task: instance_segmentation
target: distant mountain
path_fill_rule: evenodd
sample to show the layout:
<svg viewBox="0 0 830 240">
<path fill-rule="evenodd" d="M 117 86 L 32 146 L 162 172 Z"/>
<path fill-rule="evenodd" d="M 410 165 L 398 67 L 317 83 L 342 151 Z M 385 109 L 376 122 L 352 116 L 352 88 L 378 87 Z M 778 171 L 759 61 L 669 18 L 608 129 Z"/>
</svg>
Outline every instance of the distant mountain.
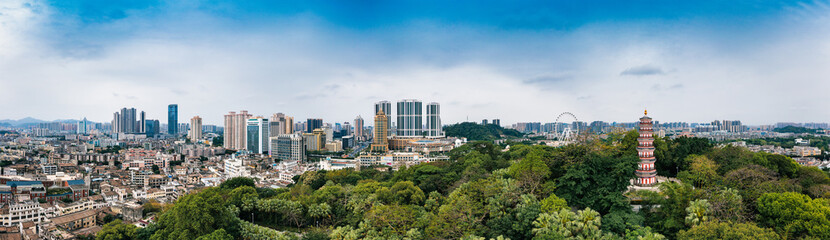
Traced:
<svg viewBox="0 0 830 240">
<path fill-rule="evenodd" d="M 31 117 L 28 117 L 17 120 L 8 119 L 0 120 L 0 126 L 13 127 L 18 127 L 29 126 L 34 125 L 40 123 L 52 122 L 71 123 L 76 123 L 80 120 L 72 119 L 60 119 L 52 121 L 48 121 L 37 119 Z"/>
<path fill-rule="evenodd" d="M 28 117 L 17 120 L 6 119 L 4 120 L 0 120 L 0 124 L 1 124 L 5 123 L 13 126 L 17 126 L 29 124 L 35 124 L 39 123 L 48 122 L 46 121 Z"/>
</svg>

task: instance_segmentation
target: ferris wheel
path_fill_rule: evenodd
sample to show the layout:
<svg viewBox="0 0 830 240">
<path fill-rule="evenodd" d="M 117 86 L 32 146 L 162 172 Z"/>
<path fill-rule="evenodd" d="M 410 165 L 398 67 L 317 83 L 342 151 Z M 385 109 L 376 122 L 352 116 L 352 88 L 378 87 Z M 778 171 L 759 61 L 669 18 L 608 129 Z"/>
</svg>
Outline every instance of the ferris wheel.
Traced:
<svg viewBox="0 0 830 240">
<path fill-rule="evenodd" d="M 578 118 L 573 114 L 569 112 L 562 112 L 556 119 L 554 126 L 555 129 L 554 132 L 558 139 L 562 141 L 574 141 L 576 136 L 578 136 L 579 132 L 579 128 L 578 124 L 572 124 L 578 122 Z M 568 120 L 569 119 L 573 121 L 569 123 L 562 122 L 562 120 Z"/>
</svg>

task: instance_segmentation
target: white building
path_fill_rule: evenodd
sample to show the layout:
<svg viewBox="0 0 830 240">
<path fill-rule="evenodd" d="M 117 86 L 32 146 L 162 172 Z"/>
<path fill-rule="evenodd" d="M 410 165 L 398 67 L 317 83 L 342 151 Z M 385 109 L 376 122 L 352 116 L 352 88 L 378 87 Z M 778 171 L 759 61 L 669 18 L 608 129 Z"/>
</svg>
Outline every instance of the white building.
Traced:
<svg viewBox="0 0 830 240">
<path fill-rule="evenodd" d="M 249 176 L 250 174 L 245 167 L 242 159 L 233 158 L 224 160 L 224 168 L 225 178 L 228 179 L 235 177 L 242 177 Z"/>
<path fill-rule="evenodd" d="M 28 197 L 24 197 L 27 199 L 5 204 L 0 209 L 0 225 L 5 226 L 15 226 L 24 222 L 34 221 L 41 222 L 45 220 L 45 215 L 43 210 L 37 202 L 28 199 Z"/>
</svg>

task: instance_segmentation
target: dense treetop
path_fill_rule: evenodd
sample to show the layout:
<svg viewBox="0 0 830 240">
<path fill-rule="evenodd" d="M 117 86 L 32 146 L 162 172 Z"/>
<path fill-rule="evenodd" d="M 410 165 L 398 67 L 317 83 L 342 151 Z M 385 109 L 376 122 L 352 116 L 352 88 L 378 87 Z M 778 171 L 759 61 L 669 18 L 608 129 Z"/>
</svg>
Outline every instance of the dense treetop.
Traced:
<svg viewBox="0 0 830 240">
<path fill-rule="evenodd" d="M 762 153 L 753 153 L 737 147 L 715 147 L 706 140 L 693 138 L 659 139 L 655 142 L 659 173 L 678 179 L 660 184 L 659 191 L 628 191 L 638 160 L 636 156 L 636 131 L 590 142 L 557 148 L 537 145 L 512 145 L 509 151 L 487 142 L 471 142 L 450 152 L 451 161 L 426 163 L 393 171 L 373 168 L 307 172 L 297 178 L 297 183 L 287 188 L 274 189 L 256 188 L 251 179 L 240 178 L 228 180 L 219 187 L 209 188 L 181 197 L 176 204 L 161 214 L 158 223 L 143 229 L 119 227 L 120 222 L 108 224 L 102 232 L 116 239 L 522 239 L 829 239 L 830 232 L 830 180 L 827 173 L 816 168 L 800 166 L 788 157 Z"/>
<path fill-rule="evenodd" d="M 523 136 L 524 134 L 513 129 L 506 129 L 494 124 L 489 124 L 483 125 L 470 122 L 464 122 L 445 126 L 443 129 L 448 137 L 464 137 L 471 141 L 488 140 L 493 140 L 503 138 L 518 138 Z"/>
</svg>

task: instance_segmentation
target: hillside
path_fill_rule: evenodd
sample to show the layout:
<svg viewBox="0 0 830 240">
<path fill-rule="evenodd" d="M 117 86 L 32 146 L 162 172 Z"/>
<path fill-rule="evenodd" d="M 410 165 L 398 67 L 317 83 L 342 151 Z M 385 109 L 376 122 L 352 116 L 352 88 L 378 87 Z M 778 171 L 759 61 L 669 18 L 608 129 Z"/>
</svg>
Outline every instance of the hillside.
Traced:
<svg viewBox="0 0 830 240">
<path fill-rule="evenodd" d="M 505 129 L 500 126 L 492 124 L 485 125 L 469 122 L 460 123 L 446 126 L 443 128 L 447 136 L 454 137 L 464 137 L 471 141 L 482 140 L 493 140 L 501 138 L 515 138 L 522 137 L 523 134 L 513 129 Z"/>
</svg>

